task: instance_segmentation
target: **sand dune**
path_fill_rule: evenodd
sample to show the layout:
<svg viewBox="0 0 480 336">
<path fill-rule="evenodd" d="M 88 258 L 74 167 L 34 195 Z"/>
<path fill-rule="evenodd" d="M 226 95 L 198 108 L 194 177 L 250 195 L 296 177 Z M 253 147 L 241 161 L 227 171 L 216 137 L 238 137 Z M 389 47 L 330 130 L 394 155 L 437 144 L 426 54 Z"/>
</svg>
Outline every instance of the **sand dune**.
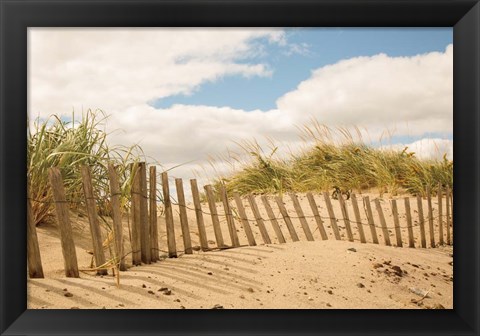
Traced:
<svg viewBox="0 0 480 336">
<path fill-rule="evenodd" d="M 121 273 L 119 289 L 111 275 L 102 277 L 82 272 L 80 279 L 64 278 L 60 243 L 55 225 L 41 227 L 37 229 L 46 279 L 28 279 L 28 308 L 211 308 L 216 307 L 228 308 L 453 308 L 453 282 L 452 247 L 445 247 L 422 249 L 403 248 L 383 246 L 381 230 L 377 229 L 381 245 L 360 244 L 354 223 L 355 242 L 336 241 L 327 220 L 325 226 L 330 240 L 322 241 L 313 218 L 307 218 L 315 239 L 315 242 L 307 242 L 297 219 L 292 219 L 301 241 L 292 243 L 283 221 L 278 221 L 287 240 L 287 244 L 276 244 L 276 238 L 269 220 L 265 221 L 273 244 L 264 245 L 255 223 L 251 223 L 258 246 L 245 246 L 239 248 L 207 252 L 195 251 L 193 255 L 180 254 L 179 258 L 167 259 L 154 263 L 131 268 L 126 272 Z M 87 252 L 91 246 L 86 218 L 72 213 L 79 268 L 89 268 L 92 256 Z M 188 211 L 193 246 L 199 244 L 194 212 Z M 159 217 L 160 249 L 166 250 L 164 219 Z M 215 246 L 211 219 L 205 214 L 207 234 L 211 247 Z M 385 216 L 395 245 L 392 217 L 385 199 Z M 179 251 L 183 250 L 180 226 L 176 221 L 177 246 Z M 241 244 L 248 244 L 240 223 L 236 222 Z M 306 198 L 300 194 L 300 201 L 306 215 L 310 214 Z M 225 221 L 222 221 L 222 229 L 226 244 L 230 242 Z M 326 206 L 318 199 L 319 210 L 323 214 Z M 335 213 L 341 218 L 339 205 L 334 201 Z M 289 213 L 292 208 L 288 197 L 284 197 Z M 371 242 L 369 229 L 365 227 L 366 241 Z M 341 232 L 345 236 L 343 221 L 338 220 Z M 412 214 L 416 220 L 415 203 L 412 199 Z M 259 199 L 258 202 L 263 217 L 267 218 Z M 247 213 L 251 215 L 248 203 L 244 201 Z M 428 296 L 422 299 L 422 291 L 428 291 Z M 124 236 L 128 237 L 127 222 Z M 407 244 L 406 231 L 402 237 Z M 203 210 L 208 212 L 208 207 L 204 205 Z"/>
</svg>

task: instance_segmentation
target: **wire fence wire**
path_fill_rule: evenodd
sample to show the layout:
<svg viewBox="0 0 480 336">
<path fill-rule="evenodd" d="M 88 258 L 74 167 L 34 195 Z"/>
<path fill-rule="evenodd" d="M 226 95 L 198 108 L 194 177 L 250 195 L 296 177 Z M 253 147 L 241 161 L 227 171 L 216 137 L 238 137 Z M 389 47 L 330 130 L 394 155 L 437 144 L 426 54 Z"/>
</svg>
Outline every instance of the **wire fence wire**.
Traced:
<svg viewBox="0 0 480 336">
<path fill-rule="evenodd" d="M 295 219 L 320 218 L 323 220 L 328 220 L 345 221 L 345 218 L 341 217 L 333 217 L 318 215 L 320 216 L 311 215 L 297 216 L 289 214 L 288 218 Z M 252 222 L 257 222 L 258 220 L 267 221 L 275 219 L 276 220 L 284 220 L 284 217 L 279 214 L 275 217 L 269 217 L 265 218 L 262 216 L 253 219 L 249 218 L 243 218 L 239 216 L 232 213 L 232 216 L 237 219 Z M 387 227 L 388 228 L 408 228 L 420 226 L 420 223 L 409 226 L 401 226 L 403 225 Z M 354 224 L 360 224 L 366 226 L 372 226 L 372 224 L 361 222 L 356 221 L 349 218 L 348 221 Z M 187 206 L 172 202 L 172 204 L 184 207 L 190 210 L 199 211 L 195 209 Z M 221 217 L 225 217 L 225 222 L 228 215 L 224 213 L 218 213 L 214 215 Z M 426 223 L 430 218 L 429 216 L 425 216 L 423 222 Z M 202 213 L 211 216 L 212 214 L 208 212 L 201 210 Z M 433 219 L 439 219 L 440 215 L 430 217 Z M 382 228 L 384 227 L 374 224 L 376 228 Z M 442 215 L 442 217 L 446 217 L 446 215 Z"/>
<path fill-rule="evenodd" d="M 201 208 L 197 209 L 184 204 L 179 204 L 177 200 L 172 196 L 170 196 L 171 204 L 177 206 L 182 207 L 195 212 L 200 211 L 205 215 L 209 216 L 216 215 L 222 223 L 227 221 L 229 214 L 222 212 L 214 214 L 210 212 L 206 211 Z M 254 218 L 244 218 L 238 215 L 236 207 L 230 207 L 233 210 L 231 215 L 237 220 L 242 221 L 247 221 L 251 223 L 255 223 L 259 220 L 265 221 L 278 220 L 284 220 L 285 218 L 279 213 L 274 217 L 269 217 L 265 218 L 262 216 Z M 345 221 L 345 217 L 332 217 L 321 215 L 318 216 L 314 215 L 307 215 L 299 216 L 288 214 L 289 219 L 316 219 L 320 218 L 322 220 L 335 220 L 336 222 Z M 84 204 L 85 200 L 79 200 L 75 201 L 71 200 L 40 200 L 28 197 L 27 199 L 34 202 L 48 204 L 60 203 L 77 204 Z M 103 201 L 110 201 L 111 197 L 117 195 L 122 196 L 124 193 L 113 193 L 113 194 L 100 197 L 90 197 L 88 198 L 84 197 L 84 199 L 93 199 L 98 202 Z M 361 222 L 348 218 L 348 222 L 355 224 L 382 229 L 384 227 L 380 225 Z M 387 226 L 387 229 L 392 228 L 398 228 L 405 229 L 419 227 L 421 222 L 418 222 L 412 225 Z M 151 200 L 151 196 L 145 196 L 144 193 L 131 191 L 131 195 L 138 195 L 144 199 Z M 428 215 L 423 217 L 423 223 L 425 224 L 431 219 Z M 440 218 L 440 215 L 431 216 L 433 220 Z M 376 199 L 372 199 L 369 203 L 373 203 Z M 446 218 L 446 214 L 442 214 L 441 216 Z M 155 197 L 155 199 L 158 203 L 159 198 Z M 346 200 L 344 204 L 349 204 Z"/>
</svg>

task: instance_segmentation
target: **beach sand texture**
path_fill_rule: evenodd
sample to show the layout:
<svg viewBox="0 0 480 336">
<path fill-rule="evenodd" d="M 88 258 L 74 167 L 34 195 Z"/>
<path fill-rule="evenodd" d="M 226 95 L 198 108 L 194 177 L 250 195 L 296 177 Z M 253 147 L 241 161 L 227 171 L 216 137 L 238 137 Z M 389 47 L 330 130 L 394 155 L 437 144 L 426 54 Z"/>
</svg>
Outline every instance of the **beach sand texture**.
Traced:
<svg viewBox="0 0 480 336">
<path fill-rule="evenodd" d="M 178 258 L 166 259 L 147 265 L 131 267 L 131 253 L 125 258 L 130 270 L 120 273 L 120 289 L 109 271 L 109 276 L 96 276 L 91 272 L 82 272 L 79 278 L 65 278 L 60 242 L 55 224 L 40 226 L 37 230 L 45 279 L 28 279 L 28 309 L 66 308 L 112 308 L 116 309 L 169 308 L 279 308 L 453 308 L 453 246 L 430 248 L 430 240 L 428 218 L 425 222 L 427 249 L 420 248 L 420 235 L 416 198 L 410 198 L 411 209 L 416 248 L 409 248 L 403 197 L 396 197 L 400 220 L 403 248 L 397 247 L 391 204 L 388 198 L 380 198 L 392 246 L 385 246 L 383 234 L 374 201 L 378 194 L 369 194 L 375 221 L 379 244 L 373 244 L 362 200 L 363 195 L 357 195 L 367 244 L 361 244 L 351 201 L 347 205 L 354 241 L 349 242 L 339 202 L 331 200 L 342 240 L 335 239 L 323 197 L 320 193 L 314 195 L 328 238 L 323 241 L 305 193 L 297 196 L 315 241 L 308 241 L 288 194 L 282 197 L 300 241 L 294 243 L 272 195 L 268 198 L 286 241 L 280 245 L 259 195 L 255 198 L 272 244 L 265 244 L 248 201 L 243 201 L 257 245 L 250 247 L 240 221 L 234 220 L 241 247 L 203 252 L 196 248 L 192 255 L 184 255 L 178 207 L 173 205 Z M 71 212 L 71 216 L 77 253 L 79 268 L 90 268 L 92 257 L 88 252 L 92 248 L 86 215 Z M 188 204 L 189 229 L 193 247 L 200 246 L 193 204 Z M 216 247 L 212 222 L 207 204 L 201 204 L 210 248 Z M 158 217 L 160 255 L 166 255 L 167 249 L 164 216 Z M 231 244 L 221 201 L 217 205 L 224 240 L 227 245 Z M 438 204 L 435 196 L 432 200 L 435 239 L 438 244 Z M 124 216 L 125 251 L 131 251 L 129 242 L 128 217 Z M 424 198 L 423 203 L 424 216 L 428 217 L 427 202 Z M 236 213 L 235 201 L 230 200 L 231 209 Z M 444 239 L 446 242 L 446 230 L 444 226 Z"/>
</svg>

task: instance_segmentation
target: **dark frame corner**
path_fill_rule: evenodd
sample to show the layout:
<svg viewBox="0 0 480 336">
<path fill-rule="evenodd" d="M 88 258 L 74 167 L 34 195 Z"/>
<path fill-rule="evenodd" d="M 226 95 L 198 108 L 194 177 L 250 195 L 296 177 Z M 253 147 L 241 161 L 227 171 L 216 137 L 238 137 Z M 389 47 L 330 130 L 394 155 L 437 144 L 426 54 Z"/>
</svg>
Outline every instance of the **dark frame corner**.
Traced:
<svg viewBox="0 0 480 336">
<path fill-rule="evenodd" d="M 34 1 L 0 0 L 1 29 L 0 98 L 0 237 L 1 241 L 0 258 L 0 333 L 7 335 L 30 334 L 191 334 L 202 335 L 214 332 L 221 334 L 391 334 L 479 335 L 479 298 L 480 232 L 478 204 L 480 192 L 479 166 L 480 114 L 480 5 L 477 0 L 285 0 L 281 1 L 263 0 L 219 0 L 137 1 L 133 0 L 67 1 L 38 0 Z M 260 311 L 155 311 L 149 310 L 67 311 L 63 310 L 33 311 L 26 310 L 25 234 L 26 164 L 26 140 L 25 133 L 27 104 L 26 77 L 27 27 L 33 26 L 97 26 L 268 26 L 272 27 L 303 26 L 394 26 L 398 27 L 443 26 L 454 27 L 454 156 L 456 163 L 454 172 L 456 205 L 454 213 L 456 222 L 460 223 L 455 232 L 455 268 L 454 309 L 441 311 L 373 311 L 268 310 Z"/>
</svg>

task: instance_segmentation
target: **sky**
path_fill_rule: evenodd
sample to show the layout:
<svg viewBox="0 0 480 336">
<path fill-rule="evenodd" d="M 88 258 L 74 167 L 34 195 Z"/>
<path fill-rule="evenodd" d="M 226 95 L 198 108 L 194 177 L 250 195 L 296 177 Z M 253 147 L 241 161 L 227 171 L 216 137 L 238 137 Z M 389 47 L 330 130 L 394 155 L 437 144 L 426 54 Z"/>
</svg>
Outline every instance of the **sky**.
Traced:
<svg viewBox="0 0 480 336">
<path fill-rule="evenodd" d="M 299 138 L 299 127 L 312 124 L 312 120 L 330 127 L 359 127 L 374 146 L 408 147 L 424 158 L 453 157 L 453 32 L 451 28 L 247 28 L 29 28 L 28 33 L 28 111 L 31 120 L 57 114 L 68 120 L 74 110 L 77 115 L 88 109 L 101 109 L 109 115 L 107 131 L 120 130 L 111 134 L 110 143 L 127 145 L 138 143 L 148 156 L 156 159 L 166 169 L 181 165 L 170 172 L 177 177 L 190 178 L 202 167 L 208 171 L 208 158 L 224 155 L 237 147 L 236 143 L 256 139 L 263 147 L 273 138 L 280 146 L 279 154 L 297 150 L 305 143 Z M 227 166 L 217 160 L 217 168 L 221 174 Z"/>
</svg>

